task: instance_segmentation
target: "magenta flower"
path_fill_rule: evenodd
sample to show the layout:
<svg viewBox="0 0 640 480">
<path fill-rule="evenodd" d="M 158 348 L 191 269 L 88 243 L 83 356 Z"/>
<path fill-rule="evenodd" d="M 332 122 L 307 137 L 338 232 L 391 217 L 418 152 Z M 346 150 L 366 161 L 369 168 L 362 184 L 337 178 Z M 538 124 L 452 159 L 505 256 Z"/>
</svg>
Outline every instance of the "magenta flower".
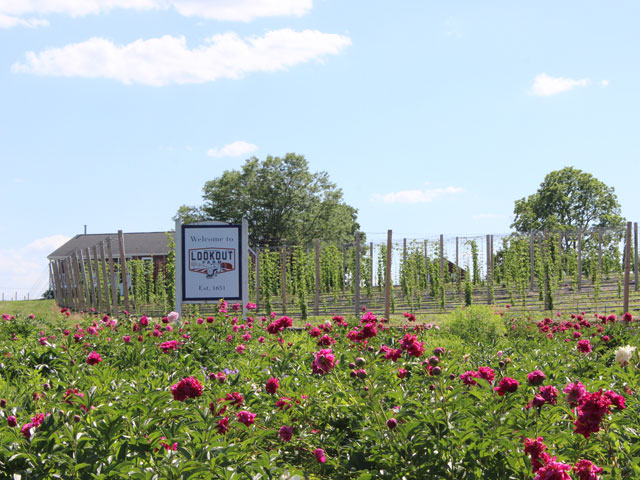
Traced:
<svg viewBox="0 0 640 480">
<path fill-rule="evenodd" d="M 586 390 L 583 384 L 578 382 L 567 384 L 563 390 L 564 393 L 567 394 L 567 400 L 571 407 L 577 407 L 581 400 L 586 394 Z"/>
<path fill-rule="evenodd" d="M 279 429 L 278 433 L 280 437 L 283 442 L 287 442 L 291 440 L 293 431 L 293 427 L 289 426 L 283 426 Z"/>
<path fill-rule="evenodd" d="M 318 463 L 325 463 L 326 461 L 326 456 L 324 450 L 319 448 L 314 451 L 314 454 Z"/>
<path fill-rule="evenodd" d="M 276 377 L 272 377 L 267 381 L 265 389 L 269 394 L 274 395 L 277 390 L 279 387 L 279 379 L 275 378 Z"/>
<path fill-rule="evenodd" d="M 577 348 L 580 352 L 584 354 L 588 354 L 592 351 L 592 347 L 590 341 L 585 339 L 586 340 L 582 340 L 578 341 Z"/>
<path fill-rule="evenodd" d="M 551 458 L 553 459 L 549 459 L 547 463 L 537 471 L 537 474 L 534 480 L 571 480 L 571 478 L 567 471 L 571 470 L 571 466 L 569 465 L 558 462 L 555 461 L 555 457 Z"/>
<path fill-rule="evenodd" d="M 7 425 L 10 427 L 16 427 L 17 425 L 17 420 L 15 416 L 8 416 L 7 419 Z"/>
<path fill-rule="evenodd" d="M 477 371 L 478 377 L 478 378 L 482 378 L 486 380 L 490 383 L 492 383 L 493 382 L 495 378 L 495 374 L 494 370 L 489 367 L 483 366 L 484 367 L 479 367 Z"/>
<path fill-rule="evenodd" d="M 331 349 L 322 349 L 316 353 L 314 361 L 312 363 L 312 372 L 315 374 L 319 374 L 321 375 L 327 373 L 333 369 L 337 363 Z"/>
<path fill-rule="evenodd" d="M 255 422 L 256 414 L 252 413 L 248 411 L 241 411 L 236 413 L 237 420 L 241 423 L 245 424 L 247 427 L 251 425 Z"/>
<path fill-rule="evenodd" d="M 575 464 L 572 469 L 576 476 L 578 480 L 598 480 L 597 474 L 602 472 L 604 470 L 598 467 L 590 461 L 586 459 L 582 459 Z"/>
<path fill-rule="evenodd" d="M 91 365 L 95 365 L 101 362 L 102 360 L 100 354 L 95 351 L 92 351 L 88 356 L 86 362 L 87 360 L 87 364 Z"/>
<path fill-rule="evenodd" d="M 198 380 L 193 377 L 183 378 L 180 382 L 171 386 L 171 392 L 175 400 L 179 401 L 183 401 L 187 398 L 195 398 L 201 396 L 203 391 L 203 387 Z"/>
<path fill-rule="evenodd" d="M 217 432 L 222 435 L 226 434 L 229 430 L 228 422 L 230 417 L 226 416 L 228 417 L 224 417 L 217 421 L 216 426 Z"/>
<path fill-rule="evenodd" d="M 497 395 L 502 396 L 506 393 L 513 393 L 517 390 L 519 383 L 514 379 L 510 377 L 505 377 L 500 380 L 498 387 L 493 388 L 499 394 Z"/>
<path fill-rule="evenodd" d="M 391 430 L 395 429 L 397 425 L 397 420 L 394 418 L 389 418 L 386 423 L 387 427 Z"/>
<path fill-rule="evenodd" d="M 546 378 L 546 376 L 542 371 L 538 370 L 535 370 L 528 374 L 527 375 L 527 379 L 529 384 L 533 386 L 541 385 Z"/>
</svg>

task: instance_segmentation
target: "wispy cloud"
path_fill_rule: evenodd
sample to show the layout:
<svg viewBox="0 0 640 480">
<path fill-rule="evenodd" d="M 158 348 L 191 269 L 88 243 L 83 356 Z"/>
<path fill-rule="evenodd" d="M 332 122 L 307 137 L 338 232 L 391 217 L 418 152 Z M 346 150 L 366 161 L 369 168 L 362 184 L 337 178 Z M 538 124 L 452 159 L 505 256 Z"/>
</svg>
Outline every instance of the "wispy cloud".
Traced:
<svg viewBox="0 0 640 480">
<path fill-rule="evenodd" d="M 0 29 L 6 29 L 15 27 L 19 26 L 29 28 L 34 28 L 46 26 L 50 23 L 44 19 L 24 18 L 3 14 L 0 9 Z"/>
<path fill-rule="evenodd" d="M 543 73 L 536 76 L 531 91 L 531 95 L 543 97 L 551 96 L 568 91 L 576 87 L 586 87 L 590 82 L 588 78 L 579 79 L 575 79 L 560 77 L 552 77 L 544 73 Z"/>
<path fill-rule="evenodd" d="M 258 146 L 244 141 L 236 141 L 221 148 L 211 148 L 206 152 L 209 157 L 221 158 L 228 157 L 236 157 L 249 154 L 258 150 Z"/>
<path fill-rule="evenodd" d="M 271 30 L 261 37 L 240 38 L 236 33 L 228 33 L 211 36 L 205 44 L 192 49 L 188 48 L 185 37 L 164 36 L 145 40 L 141 39 L 125 45 L 117 45 L 105 38 L 93 38 L 83 42 L 45 50 L 39 53 L 30 52 L 26 53 L 24 62 L 12 65 L 12 72 L 51 76 L 95 78 L 108 78 L 127 84 L 134 83 L 157 86 L 172 84 L 189 84 L 211 82 L 221 78 L 236 79 L 253 72 L 273 72 L 283 70 L 303 62 L 321 59 L 328 55 L 337 55 L 352 43 L 349 37 L 310 30 L 296 31 L 289 29 Z"/>
<path fill-rule="evenodd" d="M 4 292 L 7 299 L 17 293 L 20 300 L 29 293 L 31 298 L 38 298 L 48 286 L 48 270 L 46 256 L 70 239 L 63 235 L 54 235 L 38 239 L 21 248 L 7 249 L 0 249 L 0 290 Z"/>
<path fill-rule="evenodd" d="M 435 199 L 442 196 L 460 193 L 464 191 L 461 187 L 456 187 L 450 186 L 445 188 L 406 190 L 381 194 L 373 194 L 371 200 L 375 202 L 390 203 L 404 203 L 408 204 L 421 203 L 430 203 Z"/>
<path fill-rule="evenodd" d="M 609 83 L 609 81 L 605 79 L 600 82 L 601 86 L 604 88 L 608 87 Z"/>
<path fill-rule="evenodd" d="M 41 16 L 52 14 L 61 14 L 77 17 L 93 14 L 103 14 L 115 9 L 140 10 L 165 10 L 174 9 L 179 15 L 224 21 L 235 21 L 248 22 L 257 18 L 279 16 L 301 16 L 311 11 L 313 0 L 279 0 L 275 1 L 263 0 L 39 0 L 35 1 L 23 0 L 0 0 L 0 28 L 9 28 L 15 26 L 39 26 L 46 20 L 36 19 L 25 19 L 20 17 L 31 15 Z"/>
</svg>

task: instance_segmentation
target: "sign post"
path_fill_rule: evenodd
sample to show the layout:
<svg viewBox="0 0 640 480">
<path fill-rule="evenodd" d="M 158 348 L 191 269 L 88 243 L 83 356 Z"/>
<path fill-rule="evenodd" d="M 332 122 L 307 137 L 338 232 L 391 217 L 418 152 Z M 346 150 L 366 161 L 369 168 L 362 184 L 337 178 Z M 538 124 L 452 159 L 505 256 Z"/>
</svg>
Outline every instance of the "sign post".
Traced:
<svg viewBox="0 0 640 480">
<path fill-rule="evenodd" d="M 248 302 L 248 223 L 244 218 L 241 225 L 232 225 L 221 222 L 209 221 L 187 224 L 176 221 L 175 243 L 176 247 L 175 292 L 175 311 L 181 313 L 182 303 L 196 303 L 203 304 L 217 302 L 222 299 L 242 302 L 243 310 Z"/>
</svg>

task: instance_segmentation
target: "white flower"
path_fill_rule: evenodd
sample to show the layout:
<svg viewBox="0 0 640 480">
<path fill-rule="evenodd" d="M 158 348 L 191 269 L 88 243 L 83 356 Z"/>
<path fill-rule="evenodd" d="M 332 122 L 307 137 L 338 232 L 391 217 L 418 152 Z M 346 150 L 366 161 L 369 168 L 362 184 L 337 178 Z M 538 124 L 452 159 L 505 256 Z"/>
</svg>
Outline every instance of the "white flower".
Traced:
<svg viewBox="0 0 640 480">
<path fill-rule="evenodd" d="M 625 367 L 629 364 L 632 357 L 636 349 L 636 347 L 631 346 L 627 345 L 627 346 L 619 348 L 615 353 L 615 358 L 621 367 Z"/>
</svg>

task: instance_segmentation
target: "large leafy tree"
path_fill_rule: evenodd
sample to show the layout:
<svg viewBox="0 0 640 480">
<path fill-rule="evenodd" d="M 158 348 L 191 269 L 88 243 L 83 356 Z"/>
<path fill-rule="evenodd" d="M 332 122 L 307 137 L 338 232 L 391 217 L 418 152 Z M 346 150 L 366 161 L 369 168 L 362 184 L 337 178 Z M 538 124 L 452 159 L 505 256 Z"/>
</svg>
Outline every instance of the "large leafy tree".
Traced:
<svg viewBox="0 0 640 480">
<path fill-rule="evenodd" d="M 249 221 L 250 242 L 254 245 L 308 244 L 316 239 L 339 243 L 352 241 L 359 228 L 356 209 L 344 203 L 341 190 L 330 181 L 327 172 L 310 173 L 306 158 L 290 152 L 283 157 L 268 156 L 263 162 L 255 157 L 248 159 L 240 170 L 225 171 L 220 177 L 206 182 L 203 189 L 203 206 L 181 206 L 176 216 L 184 222 L 212 219 L 232 223 L 239 223 L 243 217 Z"/>
<path fill-rule="evenodd" d="M 619 204 L 613 188 L 608 186 L 588 173 L 572 167 L 566 167 L 561 170 L 553 171 L 546 176 L 540 187 L 534 194 L 516 201 L 514 211 L 515 218 L 511 227 L 522 233 L 543 230 L 572 232 L 579 228 L 583 231 L 593 228 L 610 229 L 616 230 L 622 228 L 624 224 Z"/>
</svg>

